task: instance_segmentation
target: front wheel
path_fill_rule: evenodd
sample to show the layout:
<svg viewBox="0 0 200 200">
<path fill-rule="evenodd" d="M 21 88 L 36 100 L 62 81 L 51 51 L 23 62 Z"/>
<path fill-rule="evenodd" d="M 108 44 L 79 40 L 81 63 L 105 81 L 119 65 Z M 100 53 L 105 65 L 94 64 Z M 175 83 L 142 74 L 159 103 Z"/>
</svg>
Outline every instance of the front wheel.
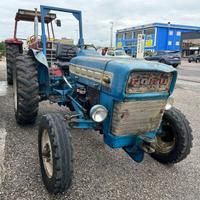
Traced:
<svg viewBox="0 0 200 200">
<path fill-rule="evenodd" d="M 158 161 L 164 164 L 170 164 L 179 162 L 186 158 L 189 153 L 192 146 L 192 141 L 193 137 L 191 133 L 192 133 L 192 130 L 189 124 L 189 123 L 185 117 L 179 110 L 175 108 L 171 108 L 170 110 L 165 111 L 161 124 L 161 128 L 160 133 L 156 138 L 157 142 L 156 143 L 155 151 L 151 156 Z"/>
<path fill-rule="evenodd" d="M 73 168 L 73 163 L 72 154 L 73 152 L 70 133 L 66 126 L 64 119 L 60 114 L 55 113 L 49 114 L 43 116 L 40 123 L 39 128 L 38 143 L 40 164 L 42 177 L 44 184 L 49 193 L 58 194 L 56 193 L 61 193 L 68 189 L 70 185 L 72 180 Z"/>
</svg>

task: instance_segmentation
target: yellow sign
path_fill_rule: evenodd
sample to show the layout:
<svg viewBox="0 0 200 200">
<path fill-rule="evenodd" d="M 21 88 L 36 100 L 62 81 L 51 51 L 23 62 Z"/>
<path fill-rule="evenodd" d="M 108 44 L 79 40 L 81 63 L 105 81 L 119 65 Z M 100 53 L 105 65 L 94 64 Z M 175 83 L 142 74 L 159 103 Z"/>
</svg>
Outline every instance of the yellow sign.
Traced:
<svg viewBox="0 0 200 200">
<path fill-rule="evenodd" d="M 152 35 L 146 35 L 146 39 L 145 44 L 146 47 L 152 47 L 153 45 L 153 40 Z"/>
<path fill-rule="evenodd" d="M 153 40 L 151 38 L 150 40 L 146 40 L 146 42 L 145 46 L 148 47 L 152 47 L 153 45 Z"/>
<path fill-rule="evenodd" d="M 117 46 L 118 48 L 122 48 L 122 42 L 118 42 Z"/>
</svg>

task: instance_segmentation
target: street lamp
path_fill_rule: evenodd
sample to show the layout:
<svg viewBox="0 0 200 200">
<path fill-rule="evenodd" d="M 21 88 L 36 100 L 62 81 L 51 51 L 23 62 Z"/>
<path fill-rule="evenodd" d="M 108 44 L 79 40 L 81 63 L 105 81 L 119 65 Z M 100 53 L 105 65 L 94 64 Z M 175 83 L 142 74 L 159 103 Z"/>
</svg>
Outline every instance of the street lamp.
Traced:
<svg viewBox="0 0 200 200">
<path fill-rule="evenodd" d="M 110 23 L 111 27 L 110 25 L 110 46 L 112 49 L 113 45 L 113 28 L 114 22 L 112 20 Z"/>
</svg>

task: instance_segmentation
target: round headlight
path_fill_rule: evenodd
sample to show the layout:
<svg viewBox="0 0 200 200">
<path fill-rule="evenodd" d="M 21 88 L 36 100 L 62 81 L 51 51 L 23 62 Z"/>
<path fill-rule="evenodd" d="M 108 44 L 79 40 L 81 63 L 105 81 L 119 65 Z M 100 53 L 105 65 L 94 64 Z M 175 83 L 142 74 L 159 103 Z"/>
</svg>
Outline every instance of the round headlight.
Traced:
<svg viewBox="0 0 200 200">
<path fill-rule="evenodd" d="M 90 117 L 96 122 L 101 122 L 105 120 L 107 116 L 108 112 L 108 111 L 104 106 L 100 105 L 96 105 L 92 107 L 90 111 Z"/>
</svg>

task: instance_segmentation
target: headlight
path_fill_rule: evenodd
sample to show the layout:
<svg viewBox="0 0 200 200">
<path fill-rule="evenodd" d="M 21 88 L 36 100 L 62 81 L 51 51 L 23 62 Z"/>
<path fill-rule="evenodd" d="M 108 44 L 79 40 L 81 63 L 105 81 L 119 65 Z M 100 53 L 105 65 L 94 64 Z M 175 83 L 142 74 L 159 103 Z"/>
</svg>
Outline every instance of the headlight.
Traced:
<svg viewBox="0 0 200 200">
<path fill-rule="evenodd" d="M 169 97 L 167 101 L 167 104 L 165 106 L 165 110 L 170 110 L 172 107 L 174 102 L 174 98 L 173 97 Z"/>
<path fill-rule="evenodd" d="M 104 106 L 100 105 L 96 105 L 92 107 L 90 111 L 90 117 L 96 122 L 101 122 L 105 120 L 107 116 L 108 112 L 108 111 Z"/>
<path fill-rule="evenodd" d="M 132 72 L 129 77 L 126 89 L 126 93 L 130 93 L 129 94 L 134 93 L 138 93 L 157 92 L 168 92 L 169 90 L 172 78 L 172 73 L 153 72 Z"/>
</svg>

